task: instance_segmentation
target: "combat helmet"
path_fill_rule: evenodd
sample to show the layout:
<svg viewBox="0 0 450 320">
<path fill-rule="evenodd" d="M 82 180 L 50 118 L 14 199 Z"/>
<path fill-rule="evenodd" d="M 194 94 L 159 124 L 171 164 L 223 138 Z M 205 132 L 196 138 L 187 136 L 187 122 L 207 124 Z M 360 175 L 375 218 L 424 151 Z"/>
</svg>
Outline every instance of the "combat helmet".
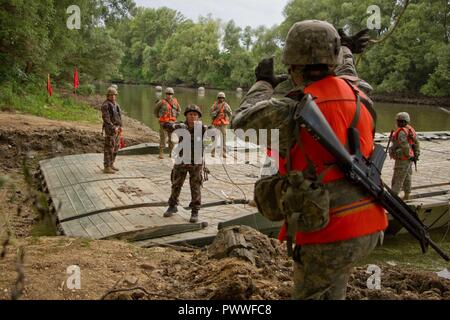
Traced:
<svg viewBox="0 0 450 320">
<path fill-rule="evenodd" d="M 200 118 L 202 117 L 202 113 L 200 108 L 196 105 L 189 105 L 186 109 L 184 113 L 185 117 L 186 116 L 188 112 L 196 112 L 198 113 Z"/>
<path fill-rule="evenodd" d="M 286 38 L 285 45 L 283 50 L 282 59 L 283 64 L 288 65 L 302 65 L 325 64 L 330 66 L 334 66 L 339 64 L 341 57 L 341 42 L 339 34 L 333 26 L 328 22 L 316 20 L 305 20 L 296 23 L 291 27 Z"/>
<path fill-rule="evenodd" d="M 396 120 L 398 121 L 402 121 L 402 120 L 407 122 L 408 124 L 410 121 L 410 117 L 408 113 L 406 112 L 401 112 L 396 115 Z"/>
<path fill-rule="evenodd" d="M 174 89 L 170 87 L 167 87 L 165 91 L 166 94 L 174 94 Z"/>
<path fill-rule="evenodd" d="M 224 92 L 219 92 L 217 96 L 217 98 L 226 98 L 226 96 Z"/>
<path fill-rule="evenodd" d="M 112 95 L 118 95 L 117 89 L 111 86 L 111 88 L 110 86 L 107 90 L 107 96 Z"/>
</svg>

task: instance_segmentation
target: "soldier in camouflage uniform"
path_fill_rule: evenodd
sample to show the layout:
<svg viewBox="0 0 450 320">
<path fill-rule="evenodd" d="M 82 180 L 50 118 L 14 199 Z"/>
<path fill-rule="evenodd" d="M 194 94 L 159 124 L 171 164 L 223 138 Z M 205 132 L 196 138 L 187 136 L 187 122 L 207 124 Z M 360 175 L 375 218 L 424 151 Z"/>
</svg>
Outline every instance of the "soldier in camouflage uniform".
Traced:
<svg viewBox="0 0 450 320">
<path fill-rule="evenodd" d="M 392 145 L 389 150 L 390 157 L 395 160 L 394 173 L 392 179 L 391 189 L 398 195 L 403 189 L 404 193 L 404 200 L 408 200 L 410 196 L 411 190 L 412 162 L 416 163 L 420 154 L 419 142 L 414 128 L 410 125 L 410 117 L 408 113 L 404 112 L 401 112 L 396 115 L 397 128 L 392 137 Z"/>
<path fill-rule="evenodd" d="M 204 148 L 203 141 L 203 136 L 207 129 L 207 127 L 201 124 L 199 120 L 202 116 L 201 109 L 195 105 L 191 105 L 185 109 L 186 122 L 182 123 L 171 122 L 165 124 L 164 128 L 171 132 L 177 129 L 181 129 L 188 130 L 190 139 L 190 158 L 186 160 L 183 156 L 183 149 L 176 155 L 175 162 L 171 175 L 171 180 L 172 184 L 171 195 L 168 202 L 169 206 L 163 217 L 170 217 L 178 211 L 177 206 L 179 203 L 179 197 L 188 172 L 190 177 L 189 181 L 191 192 L 191 200 L 190 204 L 191 212 L 190 222 L 194 223 L 198 222 L 198 215 L 201 205 L 201 190 L 203 179 L 203 171 L 204 167 L 203 160 L 203 152 Z M 199 144 L 195 142 L 201 139 L 200 150 L 197 151 Z M 180 136 L 180 144 L 183 140 L 183 136 Z"/>
<path fill-rule="evenodd" d="M 274 88 L 288 77 L 283 75 L 275 76 L 273 69 L 273 58 L 261 60 L 255 71 L 257 81 L 243 99 L 231 122 L 231 129 L 279 129 L 279 150 L 275 150 L 282 159 L 292 152 L 293 138 L 296 134 L 292 130 L 292 111 L 303 97 L 304 88 L 328 76 L 341 76 L 357 86 L 362 85 L 366 91 L 371 89 L 356 76 L 352 53 L 361 53 L 368 43 L 367 29 L 351 37 L 340 31 L 340 40 L 335 29 L 327 23 L 315 21 L 304 21 L 294 24 L 288 34 L 283 54 L 283 62 L 289 66 L 289 71 L 294 89 L 283 98 L 273 98 Z M 369 254 L 375 247 L 380 237 L 380 232 L 387 226 L 387 219 L 382 208 L 377 207 L 379 214 L 376 221 L 382 226 L 368 234 L 336 242 L 318 241 L 320 242 L 297 245 L 294 250 L 294 289 L 292 297 L 296 299 L 345 299 L 347 282 L 354 263 Z M 347 197 L 358 197 L 357 192 L 348 181 L 342 180 L 341 184 L 329 187 L 330 193 L 342 200 Z M 338 57 L 334 45 L 341 48 Z M 331 62 L 326 58 L 330 56 L 333 49 Z M 308 154 L 308 150 L 304 150 L 304 154 Z M 305 61 L 319 61 L 310 63 Z M 313 52 L 319 55 L 312 55 Z"/>
<path fill-rule="evenodd" d="M 227 126 L 232 115 L 232 111 L 231 108 L 226 101 L 225 102 L 226 97 L 224 92 L 219 92 L 217 98 L 210 110 L 210 115 L 212 120 L 212 124 L 216 129 L 220 131 L 222 140 L 222 148 L 223 152 L 222 156 L 226 159 L 226 132 Z M 216 156 L 215 155 L 215 147 L 211 153 L 212 157 Z"/>
<path fill-rule="evenodd" d="M 105 134 L 104 151 L 104 173 L 113 174 L 117 171 L 120 171 L 114 165 L 115 160 L 119 149 L 120 135 L 122 128 L 121 107 L 116 103 L 117 89 L 110 87 L 107 92 L 107 100 L 103 103 L 101 108 L 103 121 L 103 130 Z"/>
<path fill-rule="evenodd" d="M 167 136 L 169 148 L 169 156 L 171 153 L 173 148 L 173 144 L 170 132 L 166 128 L 167 123 L 175 122 L 181 110 L 178 100 L 174 96 L 174 89 L 169 87 L 165 89 L 166 97 L 158 101 L 155 110 L 155 116 L 159 118 L 160 128 L 159 135 L 160 133 L 160 149 L 159 158 L 162 159 L 164 158 L 163 152 L 164 150 Z"/>
</svg>

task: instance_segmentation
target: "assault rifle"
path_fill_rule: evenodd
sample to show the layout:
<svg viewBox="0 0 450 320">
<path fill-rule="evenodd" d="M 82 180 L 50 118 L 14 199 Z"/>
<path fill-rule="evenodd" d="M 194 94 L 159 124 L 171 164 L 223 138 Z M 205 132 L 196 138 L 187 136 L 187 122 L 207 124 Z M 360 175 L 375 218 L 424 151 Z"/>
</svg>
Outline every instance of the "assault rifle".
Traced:
<svg viewBox="0 0 450 320">
<path fill-rule="evenodd" d="M 450 260 L 446 253 L 441 250 L 436 243 L 432 241 L 425 226 L 418 217 L 417 213 L 399 198 L 389 187 L 385 185 L 381 179 L 381 169 L 385 159 L 386 155 L 381 145 L 375 145 L 374 151 L 372 156 L 369 160 L 362 156 L 359 150 L 359 134 L 356 128 L 349 128 L 349 139 L 354 141 L 350 143 L 350 148 L 354 154 L 352 155 L 347 151 L 338 139 L 310 94 L 306 94 L 294 112 L 294 120 L 299 122 L 299 125 L 304 128 L 329 152 L 336 158 L 338 165 L 350 181 L 360 184 L 370 194 L 375 197 L 380 204 L 416 239 L 419 241 L 423 253 L 427 252 L 428 246 L 430 246 L 446 261 Z"/>
</svg>

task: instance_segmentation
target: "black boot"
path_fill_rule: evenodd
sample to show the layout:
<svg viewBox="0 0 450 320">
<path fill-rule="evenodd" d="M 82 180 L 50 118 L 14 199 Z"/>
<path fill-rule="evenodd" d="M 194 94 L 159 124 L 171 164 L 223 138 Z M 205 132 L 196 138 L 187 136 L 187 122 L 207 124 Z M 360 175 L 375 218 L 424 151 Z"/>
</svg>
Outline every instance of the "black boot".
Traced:
<svg viewBox="0 0 450 320">
<path fill-rule="evenodd" d="M 191 216 L 189 222 L 192 223 L 197 223 L 198 221 L 198 210 L 193 209 L 191 213 Z"/>
<path fill-rule="evenodd" d="M 177 207 L 175 206 L 169 206 L 169 207 L 166 211 L 163 216 L 165 217 L 169 217 L 173 216 L 173 214 L 178 212 Z"/>
</svg>

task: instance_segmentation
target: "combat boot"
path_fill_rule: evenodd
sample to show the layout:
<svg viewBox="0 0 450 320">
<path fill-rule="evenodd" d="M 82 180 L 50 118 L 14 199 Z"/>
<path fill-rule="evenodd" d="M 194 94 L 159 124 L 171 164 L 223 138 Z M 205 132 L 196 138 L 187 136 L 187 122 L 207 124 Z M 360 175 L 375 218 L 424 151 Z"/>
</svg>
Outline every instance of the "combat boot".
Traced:
<svg viewBox="0 0 450 320">
<path fill-rule="evenodd" d="M 163 149 L 160 149 L 159 154 L 159 159 L 164 159 L 164 156 Z"/>
<path fill-rule="evenodd" d="M 163 217 L 169 217 L 173 216 L 173 214 L 178 212 L 177 207 L 175 206 L 169 206 L 169 207 L 164 214 Z"/>
<path fill-rule="evenodd" d="M 121 171 L 113 165 L 111 167 L 112 170 L 117 171 Z"/>
<path fill-rule="evenodd" d="M 191 213 L 191 216 L 189 222 L 192 223 L 197 223 L 198 221 L 198 210 L 193 209 Z"/>
<path fill-rule="evenodd" d="M 403 200 L 409 200 L 410 198 L 410 192 L 405 192 Z"/>
<path fill-rule="evenodd" d="M 110 167 L 105 167 L 103 171 L 104 173 L 109 174 L 114 174 L 117 172 L 115 171 Z"/>
</svg>

